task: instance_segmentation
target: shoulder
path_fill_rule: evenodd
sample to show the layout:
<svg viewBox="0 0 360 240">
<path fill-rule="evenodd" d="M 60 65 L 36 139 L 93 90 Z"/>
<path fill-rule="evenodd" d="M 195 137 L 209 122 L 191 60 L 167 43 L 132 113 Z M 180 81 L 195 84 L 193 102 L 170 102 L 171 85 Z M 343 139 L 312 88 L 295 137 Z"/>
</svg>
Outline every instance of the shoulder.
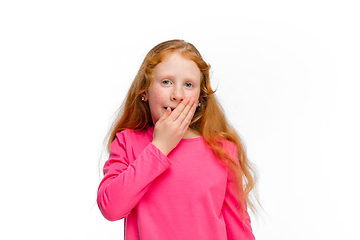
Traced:
<svg viewBox="0 0 360 240">
<path fill-rule="evenodd" d="M 119 145 L 125 148 L 131 147 L 134 146 L 141 146 L 145 145 L 145 146 L 150 142 L 152 141 L 152 135 L 151 128 L 148 127 L 142 130 L 136 130 L 126 129 L 116 133 L 116 136 L 113 142 L 113 144 L 119 146 Z"/>
<path fill-rule="evenodd" d="M 237 154 L 237 147 L 235 143 L 230 141 L 231 140 L 229 140 L 222 138 L 220 141 L 222 145 L 222 148 L 226 151 L 224 152 L 228 152 L 233 155 L 233 154 Z"/>
<path fill-rule="evenodd" d="M 135 139 L 135 140 L 147 138 L 152 137 L 151 131 L 151 127 L 146 127 L 146 128 L 142 130 L 138 130 L 126 129 L 116 133 L 116 138 L 117 138 L 121 140 L 130 140 Z"/>
<path fill-rule="evenodd" d="M 237 166 L 238 167 L 240 166 L 238 153 L 238 148 L 236 144 L 236 143 L 226 139 L 222 139 L 221 141 L 223 150 L 223 154 L 229 158 L 225 161 L 231 166 L 235 163 Z"/>
<path fill-rule="evenodd" d="M 152 136 L 149 132 L 149 128 L 145 128 L 145 129 L 137 131 L 136 130 L 126 129 L 116 133 L 116 136 L 111 146 L 111 152 L 114 152 L 126 154 L 130 162 L 136 159 L 138 155 L 142 153 L 143 151 L 149 144 L 152 140 Z"/>
</svg>

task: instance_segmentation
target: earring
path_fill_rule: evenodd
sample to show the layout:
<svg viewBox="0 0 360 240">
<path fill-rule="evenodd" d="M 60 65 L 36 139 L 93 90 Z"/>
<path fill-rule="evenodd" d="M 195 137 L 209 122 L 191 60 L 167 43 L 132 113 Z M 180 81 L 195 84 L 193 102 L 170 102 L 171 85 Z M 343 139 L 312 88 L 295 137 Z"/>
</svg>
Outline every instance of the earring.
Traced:
<svg viewBox="0 0 360 240">
<path fill-rule="evenodd" d="M 141 98 L 142 101 L 145 101 L 145 97 L 143 95 Z"/>
<path fill-rule="evenodd" d="M 200 101 L 198 104 L 199 108 L 201 105 Z"/>
</svg>

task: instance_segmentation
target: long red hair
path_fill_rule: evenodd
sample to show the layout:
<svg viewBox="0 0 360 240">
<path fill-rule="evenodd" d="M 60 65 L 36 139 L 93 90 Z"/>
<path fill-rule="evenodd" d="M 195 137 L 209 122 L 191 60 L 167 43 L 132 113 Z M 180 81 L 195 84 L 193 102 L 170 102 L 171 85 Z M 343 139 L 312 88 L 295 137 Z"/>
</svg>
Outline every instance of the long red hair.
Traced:
<svg viewBox="0 0 360 240">
<path fill-rule="evenodd" d="M 141 100 L 141 94 L 147 91 L 151 83 L 151 75 L 154 68 L 158 64 L 167 56 L 172 53 L 176 52 L 189 59 L 195 62 L 201 71 L 201 89 L 199 102 L 202 104 L 197 109 L 189 127 L 203 136 L 207 144 L 213 151 L 217 157 L 231 169 L 235 171 L 239 188 L 239 199 L 241 204 L 240 208 L 244 214 L 248 203 L 252 211 L 256 210 L 253 199 L 250 194 L 254 187 L 256 178 L 254 168 L 248 159 L 239 135 L 233 127 L 228 122 L 225 116 L 222 108 L 219 104 L 214 93 L 210 85 L 210 79 L 209 75 L 210 65 L 205 62 L 197 49 L 190 43 L 180 40 L 171 40 L 159 44 L 149 51 L 144 60 L 128 92 L 125 100 L 121 106 L 117 117 L 112 125 L 107 137 L 107 149 L 110 153 L 110 145 L 114 141 L 116 133 L 125 129 L 142 130 L 148 125 L 153 124 L 148 103 Z M 239 163 L 235 161 L 223 146 L 223 140 L 227 140 L 234 143 L 237 147 L 237 152 Z"/>
</svg>

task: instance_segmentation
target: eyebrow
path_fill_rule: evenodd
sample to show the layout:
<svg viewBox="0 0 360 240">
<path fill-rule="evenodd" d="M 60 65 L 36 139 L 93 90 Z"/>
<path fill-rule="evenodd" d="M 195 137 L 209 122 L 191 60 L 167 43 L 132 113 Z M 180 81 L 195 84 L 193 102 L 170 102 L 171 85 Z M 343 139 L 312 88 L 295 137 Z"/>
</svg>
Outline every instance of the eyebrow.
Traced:
<svg viewBox="0 0 360 240">
<path fill-rule="evenodd" d="M 173 79 L 175 78 L 175 76 L 170 74 L 159 74 L 157 77 L 157 78 L 162 79 L 166 78 Z M 195 79 L 191 77 L 186 77 L 184 78 L 186 82 L 187 81 L 196 82 L 196 79 Z M 199 79 L 201 82 L 201 75 Z"/>
</svg>

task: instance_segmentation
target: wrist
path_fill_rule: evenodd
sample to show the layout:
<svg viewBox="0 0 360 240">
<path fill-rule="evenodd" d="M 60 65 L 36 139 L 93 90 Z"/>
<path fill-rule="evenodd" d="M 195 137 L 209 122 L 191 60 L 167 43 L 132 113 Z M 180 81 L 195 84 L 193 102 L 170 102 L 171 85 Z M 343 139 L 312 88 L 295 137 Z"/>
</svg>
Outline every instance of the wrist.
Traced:
<svg viewBox="0 0 360 240">
<path fill-rule="evenodd" d="M 170 153 L 171 150 L 170 150 L 166 147 L 159 143 L 155 141 L 152 141 L 152 144 L 157 148 L 166 156 Z"/>
</svg>

